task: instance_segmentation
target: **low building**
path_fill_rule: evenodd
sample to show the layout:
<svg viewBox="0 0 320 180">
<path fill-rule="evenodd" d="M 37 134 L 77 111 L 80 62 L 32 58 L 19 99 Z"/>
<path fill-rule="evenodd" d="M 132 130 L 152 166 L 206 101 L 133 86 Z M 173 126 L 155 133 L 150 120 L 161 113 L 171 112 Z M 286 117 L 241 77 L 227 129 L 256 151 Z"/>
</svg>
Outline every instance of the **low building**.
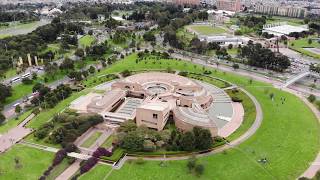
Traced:
<svg viewBox="0 0 320 180">
<path fill-rule="evenodd" d="M 235 117 L 232 102 L 228 95 L 222 90 L 210 85 L 202 85 L 197 82 L 184 77 L 168 73 L 150 72 L 133 75 L 121 80 L 113 82 L 109 87 L 111 89 L 104 94 L 90 94 L 77 100 L 71 104 L 70 108 L 82 113 L 97 113 L 103 116 L 106 121 L 110 123 L 120 123 L 130 119 L 135 120 L 138 126 L 144 125 L 148 127 L 159 131 L 163 129 L 170 118 L 174 120 L 176 127 L 184 131 L 188 131 L 197 126 L 204 128 L 209 129 L 213 136 L 219 135 L 219 128 L 222 128 Z"/>
<path fill-rule="evenodd" d="M 277 23 L 269 24 L 263 26 L 263 28 L 262 32 L 267 32 L 268 34 L 272 34 L 276 36 L 289 35 L 291 33 L 296 32 L 301 33 L 299 32 L 309 31 L 308 27 L 306 26 L 295 26 L 289 25 L 285 22 L 281 22 Z"/>
<path fill-rule="evenodd" d="M 223 46 L 228 46 L 230 44 L 235 45 L 233 46 L 243 45 L 247 44 L 250 39 L 251 38 L 239 36 L 232 36 L 218 35 L 216 36 L 199 36 L 199 38 L 201 41 L 214 42 L 215 42 Z"/>
</svg>

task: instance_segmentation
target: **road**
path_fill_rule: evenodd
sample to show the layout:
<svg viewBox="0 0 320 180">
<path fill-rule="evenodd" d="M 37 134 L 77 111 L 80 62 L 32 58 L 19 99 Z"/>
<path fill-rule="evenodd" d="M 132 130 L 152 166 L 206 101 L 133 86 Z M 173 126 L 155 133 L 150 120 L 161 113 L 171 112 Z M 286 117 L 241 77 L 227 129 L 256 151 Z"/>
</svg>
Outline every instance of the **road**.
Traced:
<svg viewBox="0 0 320 180">
<path fill-rule="evenodd" d="M 15 116 L 15 109 L 14 105 L 17 104 L 19 104 L 22 108 L 27 103 L 25 102 L 24 102 L 26 98 L 31 96 L 32 94 L 33 93 L 27 95 L 27 96 L 17 100 L 11 103 L 4 106 L 3 111 L 3 115 L 7 118 L 5 119 L 9 119 Z M 70 82 L 70 78 L 66 77 L 62 78 L 64 79 L 61 79 L 49 84 L 48 87 L 52 88 L 53 89 L 59 85 L 61 84 L 65 84 Z"/>
</svg>

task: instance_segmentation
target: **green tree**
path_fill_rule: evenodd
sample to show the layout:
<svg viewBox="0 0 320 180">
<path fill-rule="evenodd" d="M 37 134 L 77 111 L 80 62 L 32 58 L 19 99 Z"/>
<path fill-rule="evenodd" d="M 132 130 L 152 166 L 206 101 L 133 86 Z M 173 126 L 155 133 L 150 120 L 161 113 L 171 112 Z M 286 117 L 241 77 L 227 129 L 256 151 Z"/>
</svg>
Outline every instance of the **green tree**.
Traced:
<svg viewBox="0 0 320 180">
<path fill-rule="evenodd" d="M 196 164 L 195 171 L 195 172 L 197 176 L 201 176 L 204 172 L 204 165 L 200 164 L 198 164 L 197 166 Z"/>
<path fill-rule="evenodd" d="M 310 94 L 308 98 L 309 101 L 313 103 L 316 99 L 315 95 L 311 94 Z"/>
<path fill-rule="evenodd" d="M 0 111 L 0 125 L 4 123 L 5 121 L 5 117 Z"/>
<path fill-rule="evenodd" d="M 193 172 L 192 171 L 196 166 L 196 159 L 193 155 L 193 157 L 189 158 L 187 163 L 187 167 L 189 171 L 189 172 Z"/>
<path fill-rule="evenodd" d="M 193 132 L 195 139 L 195 148 L 201 150 L 205 150 L 210 148 L 211 146 L 212 148 L 213 141 L 211 133 L 208 129 L 204 129 L 199 127 L 195 127 L 193 128 Z"/>
<path fill-rule="evenodd" d="M 20 105 L 17 105 L 15 108 L 15 113 L 19 114 L 21 111 L 22 110 Z"/>
<path fill-rule="evenodd" d="M 120 144 L 120 146 L 130 152 L 142 151 L 143 149 L 144 138 L 140 136 L 134 131 L 133 131 L 131 132 L 130 132 L 124 136 Z"/>
<path fill-rule="evenodd" d="M 189 131 L 183 134 L 182 135 L 180 143 L 182 150 L 187 151 L 191 151 L 195 149 L 195 138 L 193 133 Z"/>
</svg>

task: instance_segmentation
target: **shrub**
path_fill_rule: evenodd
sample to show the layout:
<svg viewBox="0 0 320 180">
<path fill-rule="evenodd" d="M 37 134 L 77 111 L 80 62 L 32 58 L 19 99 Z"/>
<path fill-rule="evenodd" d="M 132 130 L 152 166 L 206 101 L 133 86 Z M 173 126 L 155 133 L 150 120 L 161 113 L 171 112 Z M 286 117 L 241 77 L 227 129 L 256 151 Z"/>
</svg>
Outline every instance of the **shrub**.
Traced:
<svg viewBox="0 0 320 180">
<path fill-rule="evenodd" d="M 309 101 L 313 103 L 316 99 L 315 95 L 311 94 L 310 94 L 308 98 Z"/>
<path fill-rule="evenodd" d="M 234 96 L 230 98 L 233 100 L 231 101 L 236 102 L 240 102 L 241 104 L 242 100 L 243 99 L 238 98 L 240 97 Z"/>
<path fill-rule="evenodd" d="M 67 151 L 63 149 L 62 149 L 57 152 L 53 161 L 53 164 L 51 165 L 55 166 L 62 162 L 62 161 L 67 155 Z"/>
<path fill-rule="evenodd" d="M 136 161 L 135 159 L 135 163 L 139 165 L 141 165 L 145 163 L 145 160 L 141 157 L 139 157 Z"/>
<path fill-rule="evenodd" d="M 196 159 L 194 156 L 190 158 L 187 163 L 187 167 L 189 171 L 189 172 L 193 172 L 191 171 L 195 168 L 196 164 Z"/>
<path fill-rule="evenodd" d="M 125 70 L 121 72 L 122 76 L 127 77 L 131 75 L 131 71 L 127 70 Z"/>
<path fill-rule="evenodd" d="M 98 161 L 98 159 L 94 157 L 92 157 L 88 159 L 80 168 L 80 173 L 83 174 L 87 172 L 92 168 L 95 166 Z"/>
<path fill-rule="evenodd" d="M 195 171 L 196 175 L 199 176 L 203 174 L 204 170 L 204 166 L 202 164 L 198 164 L 197 166 L 196 164 Z"/>
<path fill-rule="evenodd" d="M 99 147 L 93 154 L 94 157 L 98 158 L 102 156 L 105 156 L 110 157 L 112 154 L 113 153 L 109 151 L 105 148 L 101 147 Z"/>
</svg>

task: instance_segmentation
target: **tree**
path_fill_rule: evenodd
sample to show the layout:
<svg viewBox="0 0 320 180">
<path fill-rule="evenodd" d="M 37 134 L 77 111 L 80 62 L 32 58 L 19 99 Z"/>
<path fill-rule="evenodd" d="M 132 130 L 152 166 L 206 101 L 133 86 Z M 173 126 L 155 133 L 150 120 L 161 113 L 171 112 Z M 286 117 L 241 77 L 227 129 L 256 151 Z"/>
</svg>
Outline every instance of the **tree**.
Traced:
<svg viewBox="0 0 320 180">
<path fill-rule="evenodd" d="M 181 145 L 181 149 L 185 151 L 191 151 L 195 149 L 194 142 L 195 142 L 195 138 L 193 133 L 189 131 L 183 134 L 182 135 L 180 143 Z"/>
<path fill-rule="evenodd" d="M 126 132 L 126 133 L 131 131 L 135 131 L 137 128 L 137 127 L 136 123 L 132 120 L 127 120 L 129 121 L 126 121 L 120 124 L 120 127 L 118 129 L 119 132 Z"/>
<path fill-rule="evenodd" d="M 196 166 L 196 159 L 194 156 L 190 158 L 189 159 L 187 163 L 187 167 L 189 171 L 189 172 L 193 172 L 192 171 Z"/>
<path fill-rule="evenodd" d="M 308 39 L 308 43 L 309 45 L 312 44 L 312 39 Z"/>
<path fill-rule="evenodd" d="M 95 67 L 91 66 L 90 65 L 88 72 L 89 70 L 89 73 L 93 74 L 95 71 L 96 70 Z"/>
<path fill-rule="evenodd" d="M 311 94 L 310 94 L 308 98 L 309 101 L 313 103 L 316 99 L 315 95 Z"/>
<path fill-rule="evenodd" d="M 29 78 L 23 78 L 22 81 L 22 83 L 28 85 L 32 84 L 33 81 Z"/>
<path fill-rule="evenodd" d="M 65 58 L 63 62 L 61 63 L 60 68 L 62 70 L 64 70 L 69 71 L 74 69 L 74 61 L 69 58 Z"/>
<path fill-rule="evenodd" d="M 203 174 L 204 170 L 204 166 L 202 164 L 198 164 L 197 166 L 196 164 L 195 171 L 195 172 L 197 176 L 201 176 Z"/>
<path fill-rule="evenodd" d="M 204 129 L 199 127 L 194 127 L 193 130 L 192 129 L 195 139 L 195 148 L 199 150 L 206 150 L 212 147 L 213 142 L 211 133 L 208 129 Z"/>
<path fill-rule="evenodd" d="M 5 86 L 7 85 L 0 84 L 0 93 L 1 91 L 0 96 L 0 102 L 3 103 L 5 102 L 6 98 L 10 97 L 12 94 L 11 92 L 12 90 L 10 86 Z"/>
<path fill-rule="evenodd" d="M 33 72 L 32 75 L 32 80 L 36 80 L 37 78 L 37 73 Z"/>
<path fill-rule="evenodd" d="M 84 50 L 80 48 L 79 48 L 75 51 L 75 55 L 82 58 L 84 55 Z"/>
<path fill-rule="evenodd" d="M 146 41 L 150 41 L 154 42 L 156 39 L 155 35 L 151 32 L 149 31 L 150 32 L 146 32 L 143 36 L 144 40 Z"/>
<path fill-rule="evenodd" d="M 234 63 L 232 66 L 234 70 L 239 69 L 239 64 Z"/>
<path fill-rule="evenodd" d="M 231 45 L 230 43 L 228 46 L 228 49 L 232 49 L 233 47 L 232 43 Z"/>
<path fill-rule="evenodd" d="M 121 142 L 120 146 L 124 149 L 125 149 L 130 152 L 142 151 L 143 149 L 144 138 L 140 136 L 135 132 L 133 131 L 134 132 L 130 132 L 124 136 Z"/>
<path fill-rule="evenodd" d="M 0 111 L 0 125 L 4 123 L 5 121 L 5 117 Z"/>
<path fill-rule="evenodd" d="M 21 111 L 22 110 L 20 105 L 17 105 L 15 108 L 15 113 L 19 114 Z"/>
</svg>

